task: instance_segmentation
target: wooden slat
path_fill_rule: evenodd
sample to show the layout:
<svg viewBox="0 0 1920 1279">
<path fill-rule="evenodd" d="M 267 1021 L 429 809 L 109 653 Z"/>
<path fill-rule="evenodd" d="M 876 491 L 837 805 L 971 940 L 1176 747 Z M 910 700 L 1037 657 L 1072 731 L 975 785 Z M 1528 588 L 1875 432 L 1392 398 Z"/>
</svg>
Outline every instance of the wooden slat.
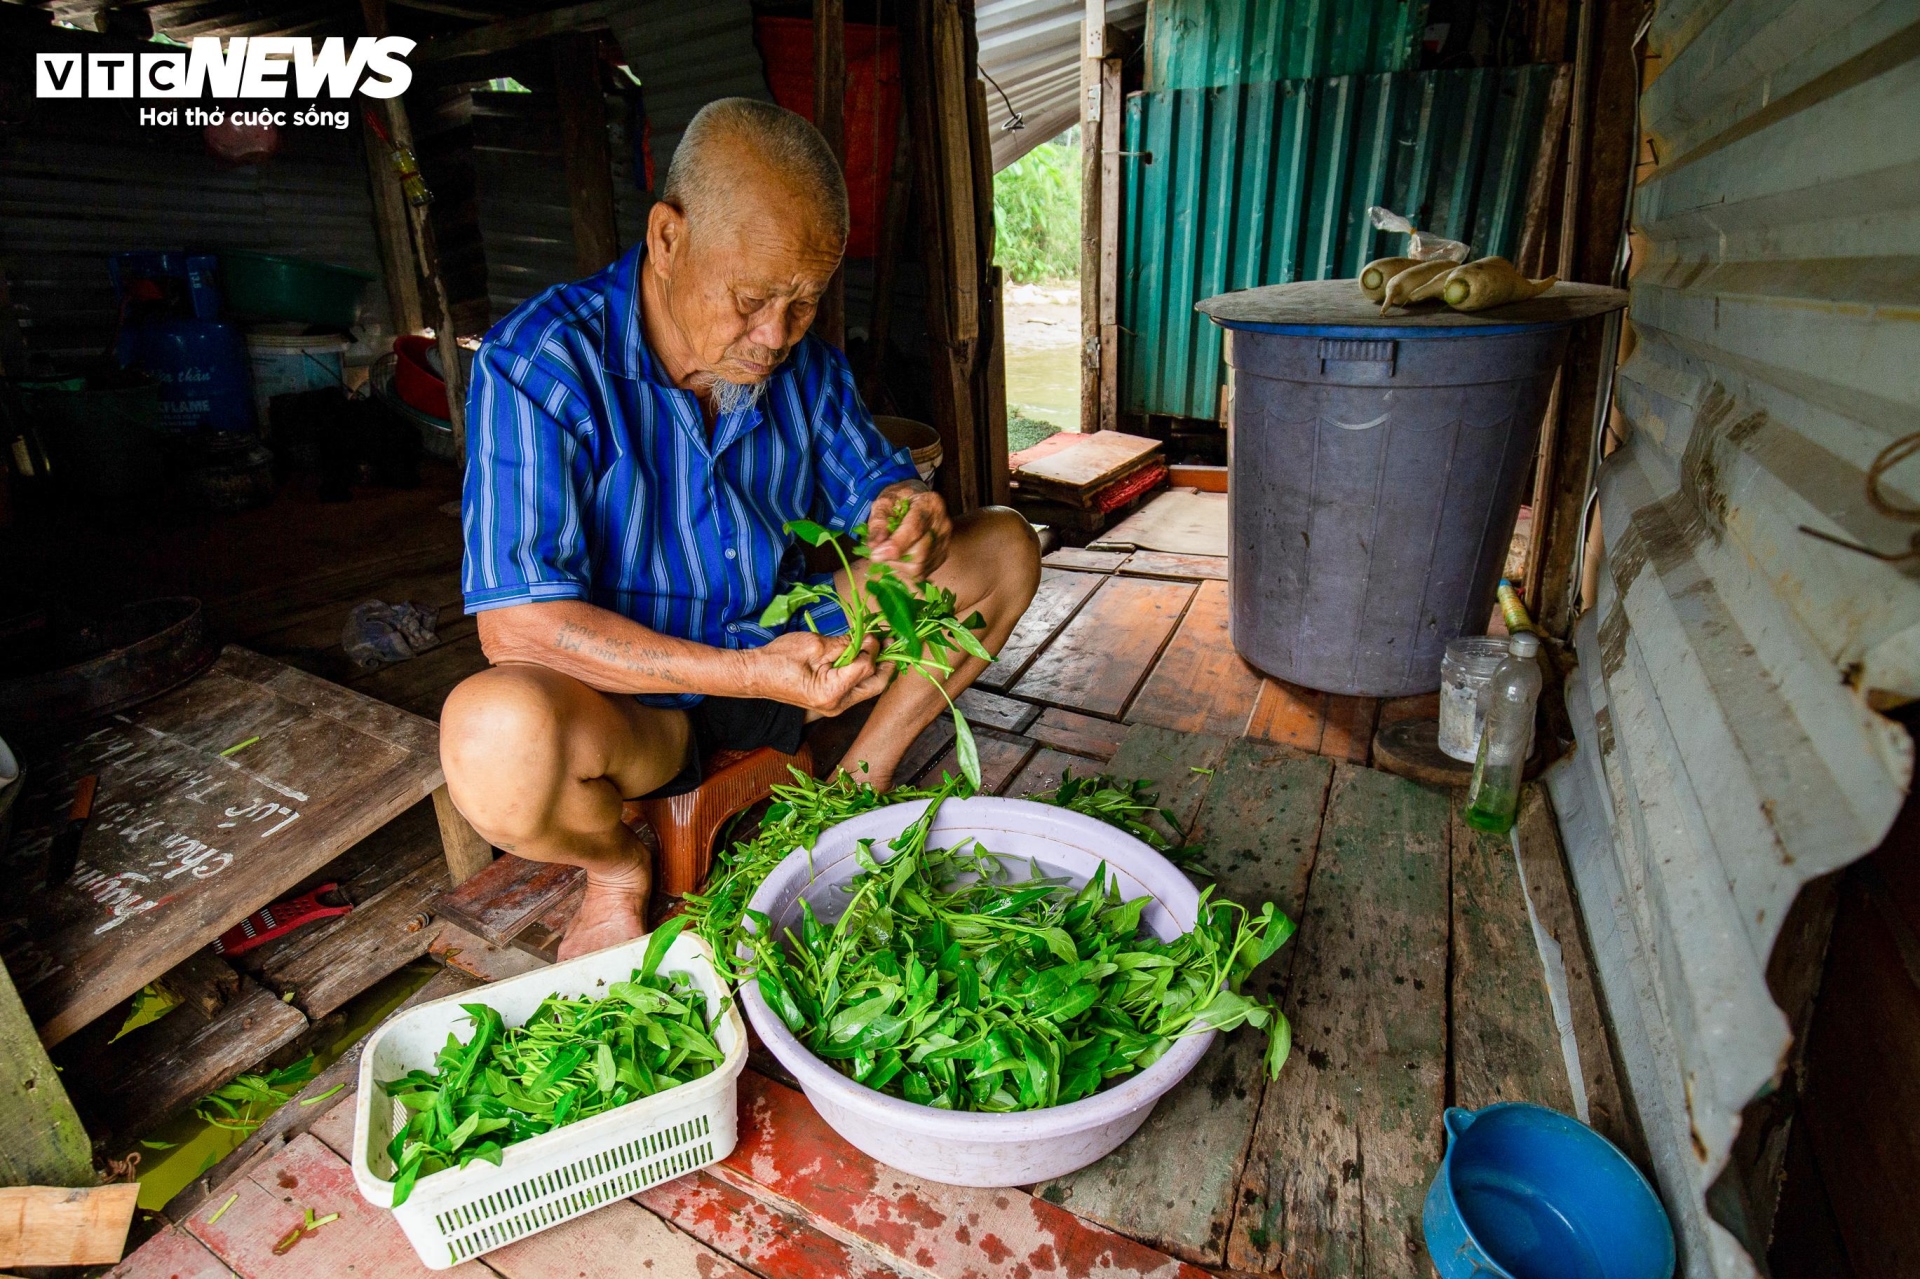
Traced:
<svg viewBox="0 0 1920 1279">
<path fill-rule="evenodd" d="M 507 854 L 494 861 L 487 869 L 437 898 L 434 912 L 498 946 L 508 946 L 516 934 L 550 904 L 571 889 L 575 881 L 585 877 L 580 867 L 534 861 Z"/>
<path fill-rule="evenodd" d="M 34 1186 L 0 1188 L 0 1265 L 41 1267 L 108 1264 L 120 1262 L 139 1191 L 137 1184 L 123 1183 L 79 1188 Z"/>
<path fill-rule="evenodd" d="M 1377 699 L 1329 694 L 1326 704 L 1326 724 L 1318 752 L 1330 757 L 1360 764 L 1368 763 L 1378 704 Z"/>
<path fill-rule="evenodd" d="M 1106 578 L 1094 596 L 1030 667 L 1013 691 L 1019 696 L 1109 718 L 1120 718 L 1177 624 L 1195 589 L 1191 584 L 1140 578 Z"/>
<path fill-rule="evenodd" d="M 955 728 L 950 715 L 940 713 L 914 740 L 903 755 L 895 774 L 896 781 L 904 784 L 922 775 L 933 762 L 947 753 L 955 735 Z"/>
<path fill-rule="evenodd" d="M 446 867 L 435 859 L 356 907 L 352 914 L 324 921 L 300 937 L 302 944 L 279 955 L 261 973 L 268 987 L 284 996 L 292 991 L 294 1001 L 311 1019 L 325 1016 L 400 968 L 425 954 L 438 932 L 432 922 L 434 903 L 448 887 Z"/>
<path fill-rule="evenodd" d="M 306 1133 L 226 1187 L 225 1193 L 204 1203 L 182 1223 L 207 1248 L 246 1279 L 313 1279 L 317 1276 L 351 1276 L 355 1279 L 424 1279 L 434 1273 L 462 1279 L 493 1279 L 488 1269 L 473 1260 L 448 1270 L 430 1271 L 421 1263 L 390 1213 L 371 1205 L 358 1194 L 349 1164 L 310 1134 Z M 320 1218 L 338 1212 L 339 1218 L 305 1236 L 279 1256 L 274 1247 L 305 1221 L 307 1209 Z"/>
<path fill-rule="evenodd" d="M 74 877 L 50 893 L 15 898 L 6 959 L 46 1042 L 57 1043 L 205 945 L 251 911 L 272 901 L 443 784 L 434 725 L 244 650 L 230 647 L 202 677 L 74 741 L 27 753 L 28 792 L 19 803 L 17 847 L 50 837 L 82 775 L 100 776 L 98 798 Z M 220 753 L 255 736 L 260 740 L 229 758 Z"/>
<path fill-rule="evenodd" d="M 1325 711 L 1327 694 L 1270 678 L 1263 682 L 1245 731 L 1248 737 L 1293 747 L 1310 752 L 1318 752 L 1325 730 Z"/>
<path fill-rule="evenodd" d="M 1194 580 L 1214 579 L 1225 582 L 1228 576 L 1228 562 L 1224 557 L 1178 554 L 1148 550 L 1132 552 L 1117 571 L 1129 575 Z M 1125 554 L 1121 552 L 1102 552 L 1101 554 Z"/>
<path fill-rule="evenodd" d="M 975 728 L 974 733 L 979 759 L 981 778 L 981 794 L 999 794 L 1015 776 L 1038 747 L 1032 739 L 985 728 Z M 958 777 L 961 771 L 956 751 L 950 747 L 920 778 L 922 785 L 936 784 L 944 773 Z"/>
<path fill-rule="evenodd" d="M 1182 731 L 1238 736 L 1244 733 L 1264 678 L 1240 657 L 1231 644 L 1228 592 L 1225 580 L 1202 581 L 1177 631 L 1132 705 L 1130 720 Z"/>
<path fill-rule="evenodd" d="M 1583 921 L 1575 899 L 1555 820 L 1544 786 L 1528 785 L 1523 793 L 1518 822 L 1521 867 L 1527 890 L 1542 928 L 1559 944 L 1567 981 L 1574 1033 L 1587 1095 L 1590 1124 L 1643 1166 L 1649 1164 L 1645 1140 L 1626 1099 L 1616 1069 L 1609 1025 Z"/>
<path fill-rule="evenodd" d="M 956 698 L 958 706 L 971 724 L 1016 733 L 1023 731 L 1040 714 L 1040 708 L 1015 698 L 1011 698 L 982 689 L 969 687 Z"/>
<path fill-rule="evenodd" d="M 1125 1145 L 1091 1167 L 1036 1188 L 1041 1197 L 1184 1259 L 1215 1267 L 1224 1261 L 1243 1155 L 1254 1128 L 1265 1084 L 1264 1035 L 1244 1029 L 1215 1042 L 1198 1068 L 1161 1100 L 1147 1123 Z M 1332 763 L 1245 740 L 1232 743 L 1211 779 L 1193 837 L 1202 848 L 1201 864 L 1216 877 L 1221 896 L 1255 908 L 1268 899 L 1297 918 L 1311 871 Z M 1281 994 L 1295 954 L 1291 943 L 1250 978 L 1249 990 L 1271 998 Z"/>
<path fill-rule="evenodd" d="M 1077 775 L 1088 775 L 1097 771 L 1098 766 L 1082 757 L 1050 748 L 1041 748 L 1035 752 L 1003 791 L 1007 796 L 1018 798 L 1052 790 L 1060 784 L 1063 774 L 1070 771 Z"/>
<path fill-rule="evenodd" d="M 1228 468 L 1224 466 L 1200 465 L 1175 465 L 1169 469 L 1169 483 L 1177 487 L 1190 487 L 1200 491 L 1224 494 L 1228 492 Z"/>
<path fill-rule="evenodd" d="M 497 947 L 483 938 L 450 922 L 443 925 L 429 949 L 429 954 L 438 961 L 484 982 L 503 980 L 545 966 L 545 961 L 536 956 L 512 947 Z"/>
<path fill-rule="evenodd" d="M 1104 578 L 1090 574 L 1043 567 L 1040 584 L 1033 600 L 1014 628 L 993 663 L 976 679 L 976 686 L 1002 693 L 1012 686 L 1058 630 L 1066 624 L 1103 583 Z"/>
<path fill-rule="evenodd" d="M 105 1043 L 119 1027 L 104 1018 L 62 1051 L 68 1077 L 76 1085 L 84 1084 L 83 1101 L 96 1133 L 111 1132 L 116 1141 L 129 1141 L 293 1041 L 307 1029 L 308 1019 L 299 1011 L 250 979 L 242 979 L 240 992 L 211 1020 L 184 1006 L 109 1046 Z"/>
<path fill-rule="evenodd" d="M 511 943 L 514 948 L 552 963 L 558 961 L 558 948 L 585 895 L 587 882 L 582 877 L 565 893 L 554 899 L 532 920 L 516 933 Z"/>
<path fill-rule="evenodd" d="M 629 1200 L 616 1200 L 594 1211 L 486 1254 L 484 1266 L 507 1279 L 628 1279 L 640 1273 L 651 1279 L 757 1279 L 753 1274 Z"/>
<path fill-rule="evenodd" d="M 1027 731 L 1029 736 L 1047 746 L 1100 761 L 1110 759 L 1127 731 L 1125 726 L 1106 720 L 1055 707 L 1048 707 Z"/>
<path fill-rule="evenodd" d="M 232 1270 L 182 1228 L 176 1226 L 165 1229 L 147 1241 L 107 1274 L 107 1279 L 232 1279 Z"/>
<path fill-rule="evenodd" d="M 635 1197 L 640 1204 L 719 1253 L 763 1275 L 783 1279 L 898 1279 L 899 1273 L 874 1256 L 812 1227 L 797 1215 L 783 1212 L 702 1171 L 644 1191 Z"/>
<path fill-rule="evenodd" d="M 1540 954 L 1533 935 L 1517 861 L 1507 838 L 1473 831 L 1461 818 L 1461 793 L 1453 793 L 1452 835 L 1451 1032 L 1455 1105 L 1476 1109 L 1500 1101 L 1527 1101 L 1571 1114 L 1573 1099 Z"/>
<path fill-rule="evenodd" d="M 881 1165 L 848 1144 L 824 1122 L 800 1094 L 749 1071 L 742 1076 L 739 1146 L 710 1172 L 718 1178 L 844 1242 L 873 1249 L 891 1266 L 921 1275 L 1008 1275 L 1014 1258 L 1045 1274 L 1042 1259 L 1054 1270 L 1083 1279 L 1203 1279 L 1205 1273 L 1014 1189 L 981 1189 L 935 1184 Z"/>
<path fill-rule="evenodd" d="M 1175 732 L 1150 725 L 1134 724 L 1106 769 L 1121 779 L 1144 779 L 1150 783 L 1160 807 L 1171 811 L 1178 820 L 1178 830 L 1170 832 L 1184 839 L 1192 830 L 1199 809 L 1213 783 L 1216 772 L 1229 745 L 1222 736 Z"/>
<path fill-rule="evenodd" d="M 1304 1275 L 1410 1275 L 1428 1272 L 1420 1221 L 1423 1197 L 1440 1158 L 1446 1036 L 1448 807 L 1443 796 L 1387 774 L 1341 765 L 1335 770 L 1286 1001 L 1294 1026 L 1293 1058 L 1279 1079 L 1267 1088 L 1243 1173 L 1227 1262 L 1236 1269 Z"/>
<path fill-rule="evenodd" d="M 1121 551 L 1095 551 L 1082 548 L 1065 547 L 1056 550 L 1043 557 L 1043 566 L 1069 570 L 1103 573 L 1111 573 L 1118 570 L 1128 558 L 1128 553 Z"/>
</svg>

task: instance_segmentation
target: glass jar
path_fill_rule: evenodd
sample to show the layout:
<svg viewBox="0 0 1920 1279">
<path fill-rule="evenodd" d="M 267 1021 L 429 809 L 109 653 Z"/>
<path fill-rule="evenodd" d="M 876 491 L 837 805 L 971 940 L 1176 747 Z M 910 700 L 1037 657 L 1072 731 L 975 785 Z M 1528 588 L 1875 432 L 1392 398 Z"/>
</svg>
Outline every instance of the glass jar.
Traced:
<svg viewBox="0 0 1920 1279">
<path fill-rule="evenodd" d="M 1504 637 L 1458 637 L 1448 643 L 1442 661 L 1438 721 L 1438 745 L 1442 752 L 1452 758 L 1468 763 L 1474 762 L 1483 725 L 1480 695 L 1508 654 L 1508 642 Z"/>
</svg>

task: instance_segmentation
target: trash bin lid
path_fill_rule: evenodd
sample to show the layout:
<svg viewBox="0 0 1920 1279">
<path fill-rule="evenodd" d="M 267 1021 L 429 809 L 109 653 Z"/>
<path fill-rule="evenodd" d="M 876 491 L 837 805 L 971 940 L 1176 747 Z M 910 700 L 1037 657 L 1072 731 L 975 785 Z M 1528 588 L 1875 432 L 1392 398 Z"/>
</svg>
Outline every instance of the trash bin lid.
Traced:
<svg viewBox="0 0 1920 1279">
<path fill-rule="evenodd" d="M 1195 308 L 1229 330 L 1315 337 L 1393 339 L 1419 339 L 1490 336 L 1560 327 L 1626 307 L 1630 297 L 1625 290 L 1591 284 L 1561 282 L 1532 299 L 1472 313 L 1459 312 L 1439 302 L 1425 302 L 1381 316 L 1379 304 L 1366 298 L 1353 278 L 1262 286 L 1226 293 L 1201 301 Z"/>
</svg>

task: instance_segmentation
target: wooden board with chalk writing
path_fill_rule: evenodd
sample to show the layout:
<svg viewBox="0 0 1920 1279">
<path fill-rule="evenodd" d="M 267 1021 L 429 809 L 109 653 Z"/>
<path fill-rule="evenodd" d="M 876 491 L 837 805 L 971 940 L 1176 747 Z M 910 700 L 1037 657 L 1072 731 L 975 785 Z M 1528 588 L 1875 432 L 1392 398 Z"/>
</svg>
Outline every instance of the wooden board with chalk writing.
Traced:
<svg viewBox="0 0 1920 1279">
<path fill-rule="evenodd" d="M 77 728 L 66 737 L 20 744 L 26 784 L 5 868 L 16 890 L 0 918 L 0 951 L 45 1042 L 56 1044 L 286 891 L 443 784 L 433 723 L 245 650 L 230 646 L 202 677 L 136 709 Z M 93 814 L 80 843 L 78 866 L 64 884 L 42 886 L 46 853 L 84 776 L 99 778 Z"/>
</svg>

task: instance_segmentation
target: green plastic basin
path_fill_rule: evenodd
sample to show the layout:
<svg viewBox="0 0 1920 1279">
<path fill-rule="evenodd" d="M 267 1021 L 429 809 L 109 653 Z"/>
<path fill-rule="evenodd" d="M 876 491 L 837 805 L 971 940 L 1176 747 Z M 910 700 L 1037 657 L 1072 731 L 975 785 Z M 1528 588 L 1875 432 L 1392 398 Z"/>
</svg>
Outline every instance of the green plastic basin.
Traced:
<svg viewBox="0 0 1920 1279">
<path fill-rule="evenodd" d="M 231 313 L 248 319 L 294 321 L 345 329 L 354 322 L 360 290 L 375 276 L 355 269 L 300 258 L 227 249 L 219 254 L 226 306 Z"/>
</svg>

